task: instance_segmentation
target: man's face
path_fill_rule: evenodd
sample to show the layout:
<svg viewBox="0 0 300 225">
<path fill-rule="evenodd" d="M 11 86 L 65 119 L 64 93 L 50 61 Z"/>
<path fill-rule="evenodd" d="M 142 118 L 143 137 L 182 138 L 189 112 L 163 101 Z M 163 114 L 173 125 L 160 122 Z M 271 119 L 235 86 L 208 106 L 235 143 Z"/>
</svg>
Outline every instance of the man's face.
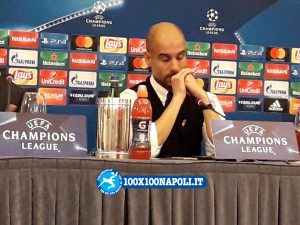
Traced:
<svg viewBox="0 0 300 225">
<path fill-rule="evenodd" d="M 150 52 L 145 53 L 145 57 L 146 61 L 151 68 L 152 69 L 152 73 L 155 79 L 159 84 L 168 89 L 172 89 L 171 82 L 171 77 L 179 72 L 186 67 L 186 58 L 185 41 L 183 37 L 175 34 L 170 40 L 158 39 L 153 41 Z"/>
</svg>

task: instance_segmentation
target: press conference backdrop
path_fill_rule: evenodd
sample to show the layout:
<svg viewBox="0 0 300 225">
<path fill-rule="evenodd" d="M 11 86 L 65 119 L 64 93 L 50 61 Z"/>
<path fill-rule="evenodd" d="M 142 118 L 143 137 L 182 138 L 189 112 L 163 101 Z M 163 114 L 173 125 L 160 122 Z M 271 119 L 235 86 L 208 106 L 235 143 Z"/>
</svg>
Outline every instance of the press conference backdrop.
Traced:
<svg viewBox="0 0 300 225">
<path fill-rule="evenodd" d="M 209 91 L 218 95 L 228 119 L 257 120 L 292 121 L 296 110 L 300 103 L 300 38 L 299 19 L 300 2 L 296 0 L 248 0 L 188 0 L 184 1 L 170 0 L 135 1 L 131 0 L 44 0 L 38 4 L 33 0 L 12 0 L 1 3 L 0 14 L 0 69 L 15 74 L 14 82 L 25 88 L 36 88 L 45 93 L 49 113 L 82 114 L 87 116 L 88 128 L 88 150 L 95 148 L 96 138 L 96 116 L 97 112 L 96 101 L 98 93 L 109 89 L 109 75 L 114 74 L 118 76 L 123 89 L 145 79 L 151 72 L 143 59 L 142 55 L 145 50 L 145 38 L 148 28 L 153 24 L 160 21 L 169 21 L 178 24 L 184 31 L 187 41 L 188 66 L 196 69 L 196 76 L 203 78 Z"/>
</svg>

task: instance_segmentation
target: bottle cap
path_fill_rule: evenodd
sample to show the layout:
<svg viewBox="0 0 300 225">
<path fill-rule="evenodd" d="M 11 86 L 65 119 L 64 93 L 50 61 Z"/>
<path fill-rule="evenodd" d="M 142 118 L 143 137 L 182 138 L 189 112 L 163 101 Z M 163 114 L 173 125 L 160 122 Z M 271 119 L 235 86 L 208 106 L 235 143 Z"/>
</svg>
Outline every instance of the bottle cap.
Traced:
<svg viewBox="0 0 300 225">
<path fill-rule="evenodd" d="M 139 85 L 138 88 L 137 95 L 138 97 L 142 97 L 147 98 L 148 96 L 147 88 L 146 85 Z"/>
</svg>

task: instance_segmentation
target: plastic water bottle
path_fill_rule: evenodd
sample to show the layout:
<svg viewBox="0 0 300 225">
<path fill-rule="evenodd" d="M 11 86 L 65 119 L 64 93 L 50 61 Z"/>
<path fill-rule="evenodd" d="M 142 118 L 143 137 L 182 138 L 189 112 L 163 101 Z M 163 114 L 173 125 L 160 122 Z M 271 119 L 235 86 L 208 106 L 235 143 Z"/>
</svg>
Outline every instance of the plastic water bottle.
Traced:
<svg viewBox="0 0 300 225">
<path fill-rule="evenodd" d="M 152 121 L 152 109 L 151 104 L 148 98 L 147 86 L 143 85 L 139 85 L 137 93 L 137 98 L 133 104 L 131 117 L 133 134 L 132 141 L 129 151 L 129 158 L 134 159 L 150 159 L 151 155 L 150 132 L 150 125 Z"/>
</svg>

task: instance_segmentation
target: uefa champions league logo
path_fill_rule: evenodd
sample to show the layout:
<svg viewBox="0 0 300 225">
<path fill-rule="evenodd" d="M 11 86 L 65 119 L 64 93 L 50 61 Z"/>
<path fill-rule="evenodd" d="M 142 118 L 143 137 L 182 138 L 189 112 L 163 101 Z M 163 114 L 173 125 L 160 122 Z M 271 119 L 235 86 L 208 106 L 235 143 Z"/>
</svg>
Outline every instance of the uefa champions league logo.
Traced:
<svg viewBox="0 0 300 225">
<path fill-rule="evenodd" d="M 218 11 L 214 9 L 211 9 L 207 11 L 207 17 L 210 22 L 214 22 L 217 21 L 217 20 L 219 16 L 219 15 Z"/>
<path fill-rule="evenodd" d="M 225 29 L 224 27 L 219 27 L 216 22 L 220 19 L 220 15 L 218 11 L 214 9 L 209 9 L 206 14 L 206 17 L 208 21 L 207 26 L 200 26 L 200 31 L 208 35 L 218 35 L 226 30 Z"/>
<path fill-rule="evenodd" d="M 104 12 L 105 12 L 106 8 L 106 6 L 103 2 L 99 1 L 98 1 L 94 3 L 93 8 L 93 9 L 96 13 L 101 14 Z"/>
<path fill-rule="evenodd" d="M 122 184 L 122 180 L 121 176 L 119 172 L 113 169 L 107 169 L 103 171 L 98 175 L 96 182 L 98 189 L 104 194 L 109 195 L 113 195 L 117 193 L 118 193 L 121 188 Z"/>
</svg>

